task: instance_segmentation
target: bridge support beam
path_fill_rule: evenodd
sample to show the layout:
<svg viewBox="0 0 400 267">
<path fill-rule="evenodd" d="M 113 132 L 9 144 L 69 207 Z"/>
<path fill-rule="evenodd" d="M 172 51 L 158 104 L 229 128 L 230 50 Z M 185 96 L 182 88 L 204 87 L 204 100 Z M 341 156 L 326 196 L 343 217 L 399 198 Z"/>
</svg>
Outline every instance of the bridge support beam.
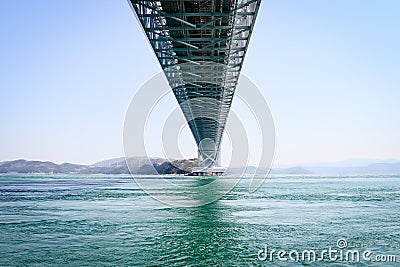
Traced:
<svg viewBox="0 0 400 267">
<path fill-rule="evenodd" d="M 225 168 L 219 167 L 219 152 L 226 122 L 238 80 L 261 0 L 228 0 L 206 1 L 162 0 L 128 0 L 140 23 L 155 53 L 187 121 L 198 146 L 198 167 L 193 169 L 193 175 L 220 175 L 225 172 Z"/>
</svg>

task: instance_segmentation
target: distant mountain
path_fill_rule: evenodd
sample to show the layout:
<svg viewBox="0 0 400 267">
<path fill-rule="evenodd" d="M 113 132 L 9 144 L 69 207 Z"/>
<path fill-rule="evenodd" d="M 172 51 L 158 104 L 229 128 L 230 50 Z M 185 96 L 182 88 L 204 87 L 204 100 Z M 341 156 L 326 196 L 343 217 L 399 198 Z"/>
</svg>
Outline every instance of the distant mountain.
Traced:
<svg viewBox="0 0 400 267">
<path fill-rule="evenodd" d="M 33 161 L 28 161 L 21 159 L 20 160 L 0 162 L 0 173 L 13 173 L 11 172 L 20 173 L 79 173 L 85 170 L 87 167 L 83 165 L 71 164 L 70 163 L 56 164 L 51 162 Z"/>
<path fill-rule="evenodd" d="M 108 160 L 91 165 L 80 165 L 67 163 L 57 164 L 50 162 L 19 160 L 0 162 L 0 173 L 69 173 L 92 174 L 130 174 L 130 171 L 135 174 L 184 174 L 190 172 L 193 166 L 197 164 L 197 159 L 181 160 L 168 161 L 160 158 L 133 157 L 126 160 L 124 158 L 118 159 L 114 159 Z M 130 168 L 129 170 L 126 162 L 128 162 Z"/>
<path fill-rule="evenodd" d="M 301 175 L 312 174 L 314 173 L 301 167 L 295 166 L 297 167 L 281 168 L 272 168 L 269 173 L 271 174 L 290 175 Z M 228 174 L 233 175 L 246 174 L 248 175 L 255 174 L 257 170 L 257 168 L 253 166 L 248 166 L 244 168 L 229 168 L 227 171 Z"/>
<path fill-rule="evenodd" d="M 313 172 L 298 166 L 294 166 L 296 167 L 285 168 L 281 168 L 271 169 L 270 174 L 279 174 L 296 175 L 302 175 L 313 174 Z"/>
<path fill-rule="evenodd" d="M 323 175 L 400 175 L 400 162 L 398 163 L 377 163 L 369 164 L 365 166 L 349 167 L 327 167 L 323 166 L 317 167 L 308 167 L 312 172 L 317 173 Z"/>
<path fill-rule="evenodd" d="M 190 159 L 186 160 L 178 160 L 170 161 L 158 162 L 154 162 L 151 164 L 147 164 L 140 167 L 136 172 L 139 174 L 185 174 L 190 173 L 193 167 L 198 165 L 197 164 L 197 159 Z"/>
<path fill-rule="evenodd" d="M 342 160 L 343 161 L 327 162 L 308 163 L 296 164 L 306 168 L 320 168 L 318 167 L 327 168 L 329 167 L 334 168 L 342 168 L 359 167 L 363 167 L 374 164 L 379 163 L 400 163 L 400 160 L 396 159 L 385 159 L 383 160 L 379 159 L 357 158 L 356 159 Z"/>
<path fill-rule="evenodd" d="M 159 163 L 167 161 L 166 159 L 154 157 L 150 158 L 150 162 L 148 157 L 144 156 L 136 156 L 134 157 L 129 157 L 125 159 L 125 157 L 115 158 L 97 162 L 91 165 L 93 167 L 117 167 L 126 166 L 126 162 L 128 162 L 130 168 L 133 169 L 137 169 L 146 164 L 155 163 Z"/>
<path fill-rule="evenodd" d="M 374 174 L 400 174 L 400 162 L 398 163 L 378 163 L 372 164 L 366 167 L 365 169 L 368 170 L 369 173 Z"/>
<path fill-rule="evenodd" d="M 0 173 L 70 173 L 93 174 L 118 174 L 129 173 L 128 168 L 123 166 L 119 167 L 112 167 L 108 168 L 104 167 L 96 167 L 84 165 L 72 164 L 68 163 L 58 164 L 52 163 L 54 162 L 30 161 L 20 159 L 20 160 L 0 162 Z"/>
<path fill-rule="evenodd" d="M 226 172 L 227 174 L 234 175 L 238 175 L 243 174 L 250 175 L 256 173 L 257 169 L 256 167 L 252 166 L 246 166 L 248 167 L 234 168 L 228 168 Z"/>
<path fill-rule="evenodd" d="M 400 160 L 394 159 L 379 160 L 371 159 L 351 159 L 353 160 L 348 160 L 326 163 L 307 163 L 297 166 L 273 167 L 269 174 L 290 175 L 305 175 L 309 174 L 326 175 L 396 175 L 400 175 Z M 229 174 L 239 174 L 243 172 L 243 168 L 235 168 L 227 170 Z M 246 174 L 252 174 L 256 172 L 256 168 L 249 165 L 244 172 Z"/>
<path fill-rule="evenodd" d="M 84 165 L 65 163 L 61 164 L 57 164 L 47 161 L 28 161 L 23 159 L 11 161 L 0 162 L 0 173 L 70 173 L 93 174 L 127 174 L 131 173 L 136 174 L 184 174 L 190 172 L 193 167 L 197 165 L 197 159 L 179 160 L 173 160 L 169 161 L 161 158 L 131 157 L 126 160 L 123 158 L 116 158 L 103 161 L 90 165 Z M 310 174 L 327 175 L 400 175 L 400 161 L 395 159 L 381 161 L 367 160 L 344 161 L 339 163 L 319 164 L 305 164 L 301 166 L 291 166 L 284 168 L 273 168 L 269 174 L 288 175 L 306 175 Z M 227 173 L 231 175 L 243 174 L 252 174 L 256 173 L 256 167 L 251 166 L 240 168 L 228 168 Z M 366 165 L 358 165 L 365 161 Z"/>
<path fill-rule="evenodd" d="M 121 158 L 115 158 L 109 159 L 102 161 L 97 162 L 91 165 L 93 167 L 111 167 L 113 165 L 120 163 L 125 162 L 125 158 L 123 157 L 119 157 Z"/>
</svg>

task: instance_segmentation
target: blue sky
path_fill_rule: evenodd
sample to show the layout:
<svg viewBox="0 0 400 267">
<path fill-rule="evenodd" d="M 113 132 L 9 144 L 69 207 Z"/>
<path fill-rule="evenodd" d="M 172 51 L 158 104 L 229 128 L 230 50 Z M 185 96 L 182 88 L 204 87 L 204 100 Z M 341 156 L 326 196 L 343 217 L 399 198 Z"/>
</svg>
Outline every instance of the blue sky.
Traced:
<svg viewBox="0 0 400 267">
<path fill-rule="evenodd" d="M 242 71 L 259 86 L 269 103 L 275 119 L 277 140 L 276 164 L 343 160 L 351 158 L 400 158 L 400 29 L 400 0 L 338 0 L 334 1 L 312 0 L 263 0 Z M 0 1 L 0 74 L 0 123 L 1 127 L 0 150 L 0 161 L 21 158 L 64 162 L 87 163 L 123 155 L 122 134 L 125 112 L 133 95 L 143 82 L 161 70 L 152 51 L 126 1 L 87 0 L 58 1 L 50 0 L 30 1 Z"/>
</svg>

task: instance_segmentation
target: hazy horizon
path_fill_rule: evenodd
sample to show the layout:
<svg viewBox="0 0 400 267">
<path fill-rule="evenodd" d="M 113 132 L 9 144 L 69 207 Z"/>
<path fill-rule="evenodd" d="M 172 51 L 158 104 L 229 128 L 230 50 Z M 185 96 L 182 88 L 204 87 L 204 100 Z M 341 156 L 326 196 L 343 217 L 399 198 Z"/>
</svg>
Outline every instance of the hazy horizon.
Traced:
<svg viewBox="0 0 400 267">
<path fill-rule="evenodd" d="M 290 164 L 279 164 L 273 163 L 271 167 L 278 168 L 288 168 L 296 166 L 301 167 L 306 167 L 319 165 L 324 166 L 345 164 L 351 166 L 364 166 L 370 163 L 383 162 L 396 162 L 394 163 L 400 162 L 400 159 L 394 158 L 386 158 L 382 159 L 372 158 L 352 158 L 348 159 L 344 159 L 336 161 L 323 161 L 305 162 L 301 162 Z M 20 160 L 34 161 L 51 162 L 58 164 L 69 163 L 81 165 L 91 165 L 105 161 L 119 159 L 125 159 L 124 155 L 119 157 L 106 158 L 98 161 L 87 163 L 78 162 L 62 161 L 55 161 L 50 159 L 40 160 L 42 159 L 37 159 L 19 158 L 7 160 L 0 160 L 0 164 L 2 162 Z M 168 159 L 171 160 L 175 160 L 190 159 L 188 158 L 179 158 L 175 159 Z M 158 157 L 148 156 L 151 158 L 160 158 L 165 159 L 167 158 Z M 248 166 L 254 167 L 254 165 L 250 164 Z"/>
</svg>

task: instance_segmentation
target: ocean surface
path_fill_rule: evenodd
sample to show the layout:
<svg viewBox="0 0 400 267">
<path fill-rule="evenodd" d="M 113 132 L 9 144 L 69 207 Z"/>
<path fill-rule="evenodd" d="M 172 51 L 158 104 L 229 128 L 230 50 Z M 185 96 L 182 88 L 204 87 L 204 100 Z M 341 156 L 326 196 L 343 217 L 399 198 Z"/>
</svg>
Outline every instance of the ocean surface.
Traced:
<svg viewBox="0 0 400 267">
<path fill-rule="evenodd" d="M 268 178 L 260 189 L 253 193 L 248 192 L 249 179 L 244 179 L 228 194 L 221 199 L 205 206 L 186 208 L 172 207 L 159 202 L 142 191 L 132 178 L 127 176 L 43 175 L 8 175 L 0 175 L 0 266 L 253 266 L 400 266 L 400 176 L 336 177 L 302 176 L 277 176 Z M 159 187 L 160 180 L 154 177 L 146 177 L 149 186 L 154 184 L 154 196 L 180 194 Z M 187 177 L 167 177 L 170 181 L 178 183 L 195 184 L 200 180 Z M 211 190 L 209 194 L 217 193 Z"/>
</svg>

